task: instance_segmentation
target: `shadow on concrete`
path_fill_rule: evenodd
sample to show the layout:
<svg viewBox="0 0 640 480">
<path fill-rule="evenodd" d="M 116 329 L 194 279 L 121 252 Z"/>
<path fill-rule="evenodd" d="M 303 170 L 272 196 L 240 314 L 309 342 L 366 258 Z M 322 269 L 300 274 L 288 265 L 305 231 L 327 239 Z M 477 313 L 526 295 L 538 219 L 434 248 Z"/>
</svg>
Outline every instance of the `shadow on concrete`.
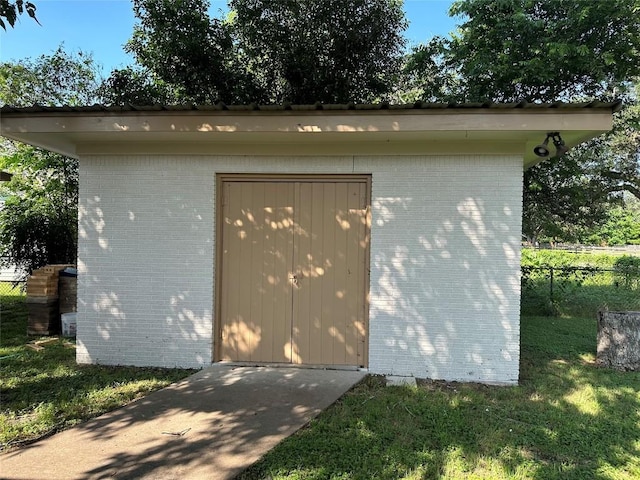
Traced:
<svg viewBox="0 0 640 480">
<path fill-rule="evenodd" d="M 8 479 L 105 478 L 150 478 L 159 479 L 182 478 L 231 478 L 259 458 L 282 439 L 298 430 L 365 376 L 363 372 L 261 367 L 235 367 L 218 365 L 202 371 L 181 382 L 154 393 L 123 408 L 94 419 L 79 426 L 4 456 L 2 463 L 3 477 Z"/>
</svg>

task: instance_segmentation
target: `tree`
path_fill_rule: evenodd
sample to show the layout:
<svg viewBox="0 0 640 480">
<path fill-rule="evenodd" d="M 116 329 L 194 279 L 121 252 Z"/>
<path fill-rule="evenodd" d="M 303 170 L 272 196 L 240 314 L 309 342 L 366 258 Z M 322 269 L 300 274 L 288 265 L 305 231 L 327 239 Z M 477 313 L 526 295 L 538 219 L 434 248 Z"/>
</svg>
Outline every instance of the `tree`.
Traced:
<svg viewBox="0 0 640 480">
<path fill-rule="evenodd" d="M 637 99 L 632 80 L 640 76 L 640 0 L 614 0 L 603 2 L 588 0 L 457 0 L 452 6 L 450 14 L 461 17 L 461 25 L 452 38 L 416 48 L 404 65 L 412 79 L 414 100 L 518 102 L 524 100 L 532 102 L 611 100 L 619 96 L 626 99 L 627 107 L 615 116 L 614 131 L 574 150 L 561 158 L 542 163 L 526 172 L 524 178 L 524 233 L 533 239 L 543 236 L 573 240 L 584 228 L 592 228 L 606 221 L 608 206 L 617 204 L 624 190 L 639 195 L 640 183 Z"/>
<path fill-rule="evenodd" d="M 523 193 L 523 232 L 531 243 L 537 243 L 540 239 L 551 240 L 577 241 L 584 230 L 592 230 L 606 220 L 611 203 L 618 203 L 610 197 L 612 182 L 603 175 L 590 159 L 597 154 L 590 146 L 579 146 L 569 155 L 548 160 L 524 172 Z"/>
<path fill-rule="evenodd" d="M 0 258 L 8 265 L 15 266 L 25 277 L 33 270 L 46 264 L 76 263 L 77 232 L 78 169 L 76 160 L 19 143 L 11 154 L 0 157 L 0 168 L 11 171 L 14 175 L 6 188 L 8 195 L 0 212 Z"/>
<path fill-rule="evenodd" d="M 134 0 L 134 13 L 139 22 L 134 28 L 133 36 L 125 46 L 126 51 L 133 54 L 139 66 L 172 88 L 182 101 L 205 103 L 251 101 L 245 94 L 252 91 L 250 78 L 246 76 L 239 62 L 230 23 L 208 17 L 208 0 Z M 122 90 L 117 98 L 127 100 L 128 90 Z"/>
<path fill-rule="evenodd" d="M 77 160 L 29 146 L 4 140 L 0 144 L 0 169 L 14 173 L 11 181 L 0 184 L 5 203 L 0 212 L 0 256 L 5 264 L 17 266 L 25 277 L 34 269 L 48 263 L 74 263 L 76 258 L 77 230 L 78 167 Z M 92 57 L 81 52 L 74 56 L 67 53 L 60 47 L 51 55 L 45 55 L 33 60 L 26 59 L 16 63 L 6 62 L 0 65 L 0 103 L 16 106 L 47 105 L 84 105 L 96 98 L 97 81 Z"/>
<path fill-rule="evenodd" d="M 13 28 L 19 15 L 22 15 L 25 11 L 29 17 L 30 17 L 40 25 L 35 13 L 36 9 L 36 5 L 31 2 L 24 2 L 24 0 L 17 0 L 14 2 L 7 0 L 0 0 L 0 25 L 6 32 L 6 25 L 5 21 Z"/>
<path fill-rule="evenodd" d="M 612 208 L 620 208 L 626 192 L 640 199 L 640 105 L 631 99 L 625 109 L 614 115 L 614 126 L 612 131 L 575 148 L 566 155 L 543 162 L 524 172 L 524 203 L 523 232 L 532 240 L 542 237 L 561 239 L 568 241 L 577 241 L 585 238 L 582 232 L 595 230 L 609 220 Z"/>
<path fill-rule="evenodd" d="M 103 104 L 112 105 L 122 105 L 126 104 L 137 105 L 175 104 L 185 100 L 184 94 L 175 87 L 157 78 L 154 73 L 138 67 L 127 67 L 113 70 L 108 78 L 102 82 L 98 92 Z"/>
<path fill-rule="evenodd" d="M 584 242 L 599 245 L 626 245 L 631 244 L 640 245 L 640 201 L 630 195 L 622 205 L 613 208 L 607 212 L 607 220 L 603 225 L 595 230 L 585 231 L 582 237 Z"/>
<path fill-rule="evenodd" d="M 602 165 L 603 174 L 615 184 L 612 192 L 627 191 L 640 200 L 640 77 L 635 80 L 631 94 L 627 98 L 625 109 L 614 116 L 614 123 L 612 131 L 605 135 L 602 139 L 608 145 L 608 152 Z"/>
<path fill-rule="evenodd" d="M 402 35 L 406 25 L 401 0 L 231 0 L 230 5 L 235 15 L 233 25 L 238 36 L 240 48 L 248 57 L 250 71 L 255 72 L 259 84 L 269 95 L 271 101 L 278 103 L 289 102 L 297 104 L 367 102 L 382 98 L 390 92 L 399 70 L 404 39 Z"/>
<path fill-rule="evenodd" d="M 500 102 L 575 100 L 581 98 L 610 99 L 621 94 L 630 80 L 640 75 L 640 1 L 636 0 L 458 0 L 451 6 L 451 14 L 466 18 L 447 46 L 448 64 L 457 70 L 462 80 L 462 94 L 467 101 L 482 101 L 491 100 Z"/>
<path fill-rule="evenodd" d="M 92 56 L 81 51 L 71 54 L 65 51 L 62 44 L 49 55 L 41 55 L 34 60 L 30 59 L 25 59 L 15 62 L 6 62 L 0 63 L 0 104 L 15 106 L 52 105 L 87 105 L 97 101 L 96 92 L 99 85 L 98 80 L 97 66 Z"/>
<path fill-rule="evenodd" d="M 406 25 L 400 0 L 229 0 L 231 11 L 225 20 L 208 17 L 208 0 L 134 0 L 134 12 L 139 21 L 126 48 L 135 58 L 139 66 L 170 88 L 180 100 L 201 103 L 214 103 L 220 101 L 227 103 L 341 103 L 374 101 L 388 95 L 399 72 L 403 43 L 402 33 Z M 108 82 L 112 85 L 110 101 L 131 103 L 137 98 L 147 98 L 146 94 L 141 96 L 140 85 L 132 76 L 114 72 Z M 154 87 L 143 89 L 147 93 L 157 93 Z M 129 86 L 137 93 L 130 96 Z"/>
</svg>

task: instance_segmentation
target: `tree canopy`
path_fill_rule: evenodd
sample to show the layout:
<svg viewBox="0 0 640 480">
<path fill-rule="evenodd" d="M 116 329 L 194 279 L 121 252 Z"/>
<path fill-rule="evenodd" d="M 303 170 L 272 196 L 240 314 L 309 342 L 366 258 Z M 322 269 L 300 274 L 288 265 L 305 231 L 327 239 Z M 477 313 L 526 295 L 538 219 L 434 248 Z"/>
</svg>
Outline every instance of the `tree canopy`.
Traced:
<svg viewBox="0 0 640 480">
<path fill-rule="evenodd" d="M 640 193 L 638 89 L 640 74 L 640 0 L 458 0 L 453 3 L 450 14 L 460 17 L 461 23 L 451 39 L 437 38 L 416 47 L 407 56 L 403 73 L 404 101 L 427 100 L 456 101 L 537 102 L 603 100 L 622 98 L 626 101 L 626 109 L 615 115 L 614 131 L 575 149 L 560 159 L 552 159 L 528 170 L 524 177 L 524 232 L 532 240 L 542 236 L 575 240 L 579 233 L 605 222 L 610 206 L 623 200 L 622 192 Z"/>
<path fill-rule="evenodd" d="M 627 82 L 640 75 L 640 2 L 636 0 L 458 0 L 451 6 L 451 14 L 465 19 L 446 47 L 447 64 L 460 78 L 461 93 L 467 101 L 548 101 L 586 99 L 610 99 L 623 93 Z"/>
<path fill-rule="evenodd" d="M 5 198 L 5 203 L 0 212 L 0 258 L 4 263 L 18 268 L 24 277 L 33 270 L 48 263 L 75 263 L 77 243 L 78 164 L 77 160 L 34 147 L 3 139 L 0 143 L 0 170 L 7 170 L 13 174 L 11 181 L 0 184 L 0 192 Z M 8 104 L 16 106 L 47 105 L 83 105 L 95 101 L 98 84 L 93 56 L 81 52 L 70 54 L 60 47 L 50 55 L 43 55 L 34 60 L 25 59 L 15 63 L 7 62 L 0 64 L 0 104 Z"/>
<path fill-rule="evenodd" d="M 87 105 L 95 102 L 99 84 L 97 72 L 97 66 L 92 56 L 81 51 L 69 54 L 62 45 L 48 55 L 42 55 L 34 59 L 23 59 L 16 62 L 0 62 L 0 105 L 24 106 L 43 105 Z"/>
<path fill-rule="evenodd" d="M 400 0 L 229 0 L 230 14 L 224 19 L 210 18 L 208 0 L 134 0 L 134 13 L 138 21 L 126 50 L 133 54 L 138 64 L 158 81 L 163 83 L 179 100 L 206 103 L 221 101 L 228 103 L 328 103 L 365 102 L 383 98 L 391 91 L 399 73 L 404 43 L 403 32 L 407 25 Z M 141 81 L 135 79 L 135 72 L 119 70 L 109 80 L 109 100 L 123 102 L 156 96 L 161 100 L 166 90 L 155 91 L 151 83 L 140 90 Z M 136 93 L 130 97 L 129 88 Z"/>
<path fill-rule="evenodd" d="M 133 5 L 135 15 L 139 22 L 134 27 L 133 36 L 126 45 L 125 50 L 133 54 L 139 65 L 156 76 L 160 80 L 174 86 L 177 92 L 186 100 L 201 103 L 213 103 L 220 100 L 233 103 L 239 95 L 234 94 L 237 87 L 243 89 L 244 85 L 240 81 L 231 29 L 229 24 L 218 19 L 210 18 L 208 14 L 209 3 L 205 0 L 134 0 Z"/>
<path fill-rule="evenodd" d="M 289 102 L 298 104 L 364 102 L 381 98 L 390 92 L 398 72 L 404 43 L 403 32 L 407 25 L 400 0 L 230 0 L 233 19 L 231 25 L 237 37 L 238 46 L 248 60 L 248 68 L 262 91 L 266 92 L 269 101 L 277 103 Z"/>
<path fill-rule="evenodd" d="M 25 275 L 29 274 L 32 270 L 46 264 L 75 263 L 77 255 L 77 212 L 78 190 L 78 166 L 76 160 L 23 144 L 17 144 L 10 148 L 5 143 L 3 147 L 4 153 L 0 158 L 0 168 L 13 172 L 12 180 L 4 188 L 7 194 L 4 206 L 0 211 L 0 256 L 6 264 L 16 267 Z"/>
</svg>

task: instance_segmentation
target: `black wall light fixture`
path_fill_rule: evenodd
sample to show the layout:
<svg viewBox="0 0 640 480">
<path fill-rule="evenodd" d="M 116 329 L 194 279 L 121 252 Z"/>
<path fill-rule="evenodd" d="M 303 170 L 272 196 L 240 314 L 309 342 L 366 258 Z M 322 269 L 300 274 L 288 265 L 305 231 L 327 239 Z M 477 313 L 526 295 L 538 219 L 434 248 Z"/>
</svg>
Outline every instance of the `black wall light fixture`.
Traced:
<svg viewBox="0 0 640 480">
<path fill-rule="evenodd" d="M 550 152 L 548 144 L 550 139 L 551 139 L 556 149 L 555 157 L 559 157 L 568 151 L 568 149 L 565 144 L 559 132 L 548 132 L 545 139 L 542 144 L 537 145 L 533 150 L 535 155 L 539 157 L 545 158 L 549 156 Z"/>
</svg>

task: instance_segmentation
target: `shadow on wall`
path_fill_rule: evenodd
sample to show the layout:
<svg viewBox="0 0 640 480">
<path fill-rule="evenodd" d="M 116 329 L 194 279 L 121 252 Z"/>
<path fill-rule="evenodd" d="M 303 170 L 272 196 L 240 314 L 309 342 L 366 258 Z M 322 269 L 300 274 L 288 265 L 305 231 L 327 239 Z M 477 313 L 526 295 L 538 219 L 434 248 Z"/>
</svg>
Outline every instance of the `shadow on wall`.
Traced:
<svg viewBox="0 0 640 480">
<path fill-rule="evenodd" d="M 389 365 L 376 365 L 382 372 L 452 380 L 508 383 L 517 381 L 519 356 L 519 308 L 520 292 L 519 265 L 520 213 L 507 203 L 485 200 L 489 195 L 462 195 L 457 201 L 422 201 L 409 197 L 378 198 L 373 201 L 373 233 L 371 325 L 373 335 L 381 335 L 385 350 L 395 352 Z M 394 246 L 385 248 L 380 240 L 399 231 L 406 232 Z M 416 365 L 423 368 L 417 372 Z"/>
<path fill-rule="evenodd" d="M 213 176 L 181 172 L 179 163 L 159 160 L 152 170 L 140 159 L 131 162 L 114 160 L 108 162 L 94 160 L 81 163 L 81 198 L 79 208 L 79 230 L 78 361 L 82 363 L 117 364 L 174 367 L 196 367 L 211 363 L 213 284 Z"/>
</svg>

